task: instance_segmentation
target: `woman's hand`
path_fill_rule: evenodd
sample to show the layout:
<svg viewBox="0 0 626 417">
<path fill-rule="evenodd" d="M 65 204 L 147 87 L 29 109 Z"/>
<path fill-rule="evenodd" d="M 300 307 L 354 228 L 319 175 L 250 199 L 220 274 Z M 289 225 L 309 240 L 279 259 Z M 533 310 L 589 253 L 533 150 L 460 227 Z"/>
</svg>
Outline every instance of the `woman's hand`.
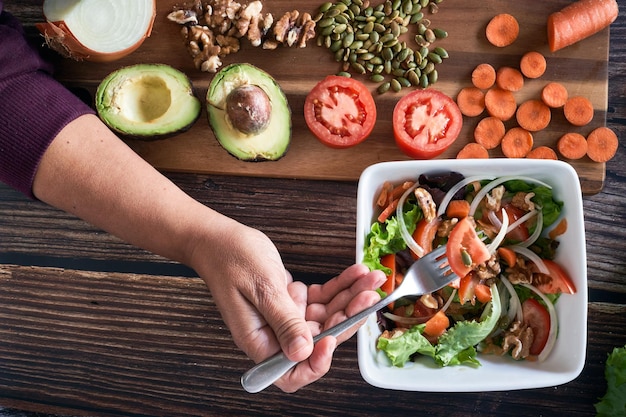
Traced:
<svg viewBox="0 0 626 417">
<path fill-rule="evenodd" d="M 203 255 L 202 247 L 196 248 L 192 265 L 205 280 L 236 344 L 257 363 L 282 350 L 290 360 L 301 362 L 275 384 L 284 391 L 292 392 L 320 378 L 328 372 L 336 345 L 346 340 L 354 334 L 358 326 L 338 339 L 326 337 L 313 346 L 313 336 L 368 307 L 381 298 L 375 291 L 386 279 L 381 271 L 370 272 L 364 265 L 354 265 L 348 268 L 337 277 L 322 285 L 307 286 L 300 282 L 294 282 L 284 266 L 276 248 L 267 236 L 259 231 L 231 221 L 225 226 L 230 233 L 222 234 L 221 249 L 214 251 L 222 256 Z"/>
</svg>

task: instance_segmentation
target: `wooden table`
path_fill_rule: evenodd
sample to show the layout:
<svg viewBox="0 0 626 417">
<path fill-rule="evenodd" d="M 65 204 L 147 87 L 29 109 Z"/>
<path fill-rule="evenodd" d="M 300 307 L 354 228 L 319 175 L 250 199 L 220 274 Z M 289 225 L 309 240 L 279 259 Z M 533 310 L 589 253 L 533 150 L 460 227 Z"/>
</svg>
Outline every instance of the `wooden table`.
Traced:
<svg viewBox="0 0 626 417">
<path fill-rule="evenodd" d="M 587 360 L 581 376 L 563 386 L 521 391 L 453 394 L 391 391 L 370 387 L 359 375 L 354 337 L 339 348 L 331 371 L 324 379 L 294 394 L 285 394 L 273 387 L 255 396 L 243 392 L 238 379 L 252 363 L 234 346 L 205 285 L 188 269 L 131 246 L 71 216 L 29 199 L 5 186 L 0 186 L 0 408 L 0 416 L 83 415 L 93 416 L 302 415 L 413 415 L 454 416 L 555 415 L 588 416 L 594 413 L 593 405 L 605 390 L 604 361 L 613 347 L 626 345 L 626 213 L 626 148 L 621 144 L 617 157 L 607 164 L 603 191 L 584 197 L 587 240 L 589 306 Z M 166 172 L 167 176 L 198 200 L 242 222 L 265 231 L 279 247 L 285 263 L 295 277 L 307 282 L 321 282 L 354 262 L 356 182 L 352 181 L 327 181 Z M 611 29 L 607 124 L 623 138 L 626 131 L 626 55 L 622 44 L 626 41 L 626 17 L 620 16 Z M 26 24 L 29 34 L 35 36 L 32 23 L 40 21 L 40 1 L 14 1 L 4 6 Z M 622 10 L 626 10 L 626 0 L 619 0 Z"/>
</svg>

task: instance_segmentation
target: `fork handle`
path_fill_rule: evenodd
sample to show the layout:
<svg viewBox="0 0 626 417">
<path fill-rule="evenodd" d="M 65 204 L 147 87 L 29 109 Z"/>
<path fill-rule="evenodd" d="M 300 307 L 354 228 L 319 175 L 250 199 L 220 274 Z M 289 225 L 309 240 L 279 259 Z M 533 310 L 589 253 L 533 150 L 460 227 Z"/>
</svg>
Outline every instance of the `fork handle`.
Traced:
<svg viewBox="0 0 626 417">
<path fill-rule="evenodd" d="M 248 393 L 256 393 L 263 390 L 272 384 L 298 363 L 288 359 L 282 351 L 261 362 L 246 372 L 241 378 L 241 385 Z M 371 314 L 379 310 L 391 302 L 395 301 L 403 295 L 398 291 L 394 291 L 386 297 L 382 299 L 370 307 L 341 322 L 319 334 L 313 338 L 313 342 L 316 343 L 323 338 L 327 336 L 332 336 L 337 337 Z"/>
</svg>

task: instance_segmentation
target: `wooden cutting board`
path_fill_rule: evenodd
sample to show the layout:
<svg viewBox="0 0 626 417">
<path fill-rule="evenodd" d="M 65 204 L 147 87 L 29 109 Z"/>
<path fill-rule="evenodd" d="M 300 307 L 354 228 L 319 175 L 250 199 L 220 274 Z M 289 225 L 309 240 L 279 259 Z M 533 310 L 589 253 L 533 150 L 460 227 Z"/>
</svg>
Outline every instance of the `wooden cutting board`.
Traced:
<svg viewBox="0 0 626 417">
<path fill-rule="evenodd" d="M 376 126 L 371 136 L 363 143 L 350 149 L 338 150 L 325 147 L 308 131 L 303 116 L 303 105 L 306 95 L 319 80 L 340 70 L 331 53 L 311 40 L 306 48 L 281 48 L 271 51 L 252 47 L 247 41 L 243 41 L 242 50 L 224 59 L 224 65 L 235 62 L 249 62 L 269 72 L 279 83 L 287 95 L 292 111 L 292 142 L 286 155 L 280 161 L 255 163 L 238 161 L 219 146 L 207 122 L 206 111 L 189 131 L 168 139 L 150 142 L 128 141 L 129 145 L 158 169 L 171 171 L 309 179 L 356 180 L 364 168 L 377 162 L 408 159 L 396 148 L 393 138 L 391 118 L 394 105 L 401 96 L 411 90 L 380 95 L 374 92 L 378 85 L 365 81 L 376 98 L 378 114 Z M 565 121 L 561 110 L 554 110 L 550 127 L 534 135 L 536 145 L 554 145 L 561 134 L 570 131 L 586 134 L 594 128 L 605 124 L 608 88 L 607 84 L 609 33 L 608 29 L 578 44 L 556 53 L 549 53 L 545 28 L 547 16 L 571 2 L 567 0 L 545 0 L 532 2 L 493 0 L 472 1 L 462 0 L 443 0 L 437 14 L 429 16 L 433 27 L 445 29 L 450 35 L 437 43 L 449 52 L 451 57 L 438 66 L 439 80 L 434 87 L 454 97 L 462 87 L 470 85 L 470 73 L 477 64 L 487 62 L 497 67 L 504 65 L 517 66 L 523 52 L 534 50 L 544 53 L 548 62 L 546 74 L 540 79 L 527 81 L 524 88 L 516 94 L 518 102 L 537 97 L 542 87 L 551 80 L 557 80 L 565 84 L 571 95 L 583 95 L 592 100 L 595 110 L 594 121 L 584 128 L 574 128 Z M 166 16 L 178 2 L 174 0 L 158 0 L 156 19 L 151 37 L 134 53 L 116 62 L 104 64 L 63 60 L 59 63 L 57 76 L 63 82 L 92 94 L 103 77 L 117 68 L 137 63 L 167 63 L 185 72 L 193 82 L 199 98 L 203 99 L 213 75 L 196 70 L 180 36 L 180 26 L 167 20 Z M 518 17 L 521 29 L 519 39 L 511 46 L 504 48 L 492 47 L 485 39 L 484 28 L 491 17 L 504 11 Z M 583 191 L 588 195 L 602 190 L 606 166 L 585 158 L 571 162 L 579 174 Z M 305 0 L 295 3 L 288 0 L 266 0 L 263 11 L 279 15 L 296 7 L 313 15 L 323 0 Z M 462 146 L 472 139 L 472 132 L 478 118 L 465 118 L 460 138 L 440 158 L 453 158 Z M 492 157 L 502 157 L 500 150 L 491 151 Z"/>
</svg>

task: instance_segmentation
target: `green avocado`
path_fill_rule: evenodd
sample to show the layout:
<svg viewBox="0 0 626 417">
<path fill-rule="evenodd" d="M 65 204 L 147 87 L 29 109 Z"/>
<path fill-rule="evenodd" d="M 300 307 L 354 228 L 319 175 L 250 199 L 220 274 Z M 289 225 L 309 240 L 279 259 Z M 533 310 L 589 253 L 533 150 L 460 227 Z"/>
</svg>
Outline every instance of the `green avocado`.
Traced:
<svg viewBox="0 0 626 417">
<path fill-rule="evenodd" d="M 146 140 L 159 139 L 172 136 L 190 128 L 200 115 L 201 102 L 194 94 L 192 84 L 186 75 L 170 66 L 162 64 L 138 64 L 119 69 L 111 73 L 101 82 L 96 91 L 95 104 L 99 117 L 109 128 L 123 136 Z"/>
<path fill-rule="evenodd" d="M 225 150 L 238 159 L 245 161 L 258 161 L 278 160 L 286 153 L 291 139 L 291 111 L 284 93 L 275 80 L 266 72 L 250 64 L 232 64 L 225 67 L 217 73 L 210 84 L 206 98 L 209 123 L 218 141 Z"/>
</svg>

